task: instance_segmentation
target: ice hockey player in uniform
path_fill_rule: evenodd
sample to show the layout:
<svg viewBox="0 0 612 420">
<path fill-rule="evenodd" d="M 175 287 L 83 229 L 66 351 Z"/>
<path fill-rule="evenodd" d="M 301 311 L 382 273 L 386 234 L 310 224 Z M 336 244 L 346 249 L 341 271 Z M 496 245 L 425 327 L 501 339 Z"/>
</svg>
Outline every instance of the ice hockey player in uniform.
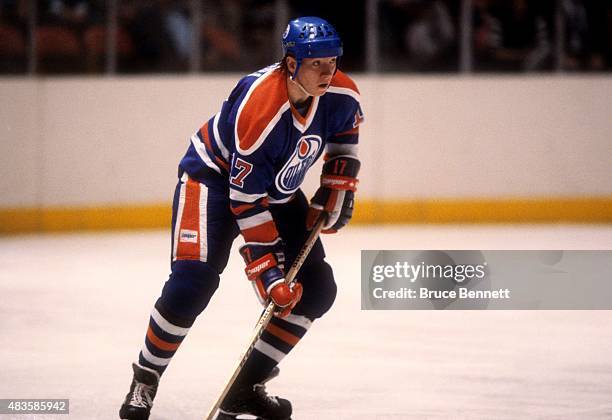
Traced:
<svg viewBox="0 0 612 420">
<path fill-rule="evenodd" d="M 343 51 L 341 39 L 331 24 L 317 17 L 302 17 L 291 21 L 282 37 L 284 56 L 281 62 L 246 76 L 239 81 L 217 114 L 211 118 L 191 137 L 189 147 L 179 166 L 179 180 L 173 200 L 171 274 L 152 310 L 144 343 L 133 369 L 133 381 L 120 411 L 121 419 L 148 419 L 161 376 L 199 314 L 205 309 L 218 286 L 234 240 L 241 233 L 245 243 L 239 249 L 246 264 L 245 270 L 259 300 L 264 304 L 271 299 L 278 309 L 221 405 L 218 419 L 233 419 L 242 413 L 269 420 L 289 420 L 293 408 L 288 400 L 267 395 L 264 384 L 279 373 L 277 365 L 304 336 L 313 323 L 330 309 L 336 297 L 336 283 L 319 239 L 297 275 L 292 288 L 284 282 L 284 269 L 291 265 L 317 219 L 323 214 L 327 217 L 323 233 L 332 233 L 346 225 L 351 218 L 360 162 L 357 158 L 358 130 L 363 118 L 358 90 L 354 82 L 336 67 Z M 324 159 L 320 186 L 309 203 L 300 188 L 307 171 L 322 154 Z"/>
</svg>

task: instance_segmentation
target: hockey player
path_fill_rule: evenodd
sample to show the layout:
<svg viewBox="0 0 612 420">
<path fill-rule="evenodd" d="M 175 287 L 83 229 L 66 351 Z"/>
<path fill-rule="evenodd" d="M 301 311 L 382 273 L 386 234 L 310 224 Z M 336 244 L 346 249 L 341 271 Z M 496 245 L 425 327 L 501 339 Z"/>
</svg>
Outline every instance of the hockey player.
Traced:
<svg viewBox="0 0 612 420">
<path fill-rule="evenodd" d="M 232 243 L 240 233 L 246 243 L 239 250 L 246 263 L 246 274 L 262 304 L 272 299 L 278 309 L 221 405 L 219 419 L 233 419 L 244 413 L 270 420 L 290 419 L 292 408 L 288 400 L 266 395 L 264 383 L 278 374 L 277 365 L 303 337 L 314 321 L 329 310 L 336 296 L 336 286 L 320 240 L 314 246 L 291 287 L 284 282 L 284 268 L 290 266 L 308 236 L 308 231 L 322 213 L 327 215 L 324 233 L 334 232 L 346 225 L 352 216 L 354 195 L 360 164 L 356 154 L 359 125 L 363 119 L 357 86 L 349 77 L 336 68 L 342 53 L 342 42 L 332 25 L 318 17 L 302 17 L 291 21 L 282 37 L 284 56 L 281 62 L 246 76 L 239 81 L 217 114 L 211 118 L 191 137 L 189 147 L 179 166 L 179 181 L 174 195 L 172 225 L 172 272 L 152 310 L 144 345 L 133 368 L 133 381 L 120 411 L 121 419 L 148 419 L 161 376 L 198 315 L 206 308 L 219 283 L 219 276 L 227 264 Z M 299 187 L 312 164 L 323 154 L 325 158 L 319 187 L 309 204 Z"/>
</svg>

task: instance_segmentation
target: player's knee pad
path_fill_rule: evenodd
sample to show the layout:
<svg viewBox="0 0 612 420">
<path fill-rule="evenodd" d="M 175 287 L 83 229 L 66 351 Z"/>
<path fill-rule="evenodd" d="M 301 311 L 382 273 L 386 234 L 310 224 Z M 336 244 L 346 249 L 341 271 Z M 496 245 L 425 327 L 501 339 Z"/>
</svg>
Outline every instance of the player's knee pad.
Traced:
<svg viewBox="0 0 612 420">
<path fill-rule="evenodd" d="M 322 259 L 301 269 L 298 278 L 303 287 L 303 294 L 301 299 L 292 312 L 299 315 L 303 315 L 313 320 L 322 317 L 332 306 L 335 300 L 337 292 L 337 287 L 334 278 L 331 266 Z"/>
<path fill-rule="evenodd" d="M 172 265 L 172 272 L 167 282 L 165 283 L 160 300 L 164 307 L 178 317 L 188 320 L 194 320 L 206 307 L 219 285 L 219 276 L 216 270 L 207 263 L 193 260 L 177 260 Z"/>
</svg>

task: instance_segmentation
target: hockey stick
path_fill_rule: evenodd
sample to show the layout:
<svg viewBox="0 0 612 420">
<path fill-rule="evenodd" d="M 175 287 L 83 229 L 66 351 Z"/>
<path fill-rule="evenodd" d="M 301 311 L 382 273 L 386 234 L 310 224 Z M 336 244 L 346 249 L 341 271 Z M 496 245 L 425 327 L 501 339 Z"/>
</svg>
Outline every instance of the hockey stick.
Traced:
<svg viewBox="0 0 612 420">
<path fill-rule="evenodd" d="M 232 375 L 227 382 L 221 394 L 211 408 L 205 420 L 212 420 L 219 408 L 221 403 L 226 396 L 253 350 L 256 343 L 264 331 L 274 314 L 275 304 L 270 302 L 259 319 L 256 325 L 247 350 L 243 353 L 239 362 L 235 368 Z M 289 284 L 293 283 L 295 277 L 310 252 L 322 230 L 326 217 L 320 217 L 285 277 L 285 282 Z"/>
</svg>

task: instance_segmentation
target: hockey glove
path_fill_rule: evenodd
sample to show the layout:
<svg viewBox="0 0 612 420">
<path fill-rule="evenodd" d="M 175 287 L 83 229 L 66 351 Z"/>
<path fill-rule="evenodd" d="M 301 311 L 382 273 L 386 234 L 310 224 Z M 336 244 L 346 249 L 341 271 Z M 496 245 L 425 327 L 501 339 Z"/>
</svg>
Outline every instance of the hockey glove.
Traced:
<svg viewBox="0 0 612 420">
<path fill-rule="evenodd" d="M 352 217 L 354 204 L 354 195 L 358 181 L 356 178 L 360 168 L 360 162 L 356 158 L 349 156 L 336 156 L 327 161 L 323 166 L 321 178 L 321 185 L 311 200 L 307 216 L 307 227 L 310 231 L 323 212 L 327 213 L 327 219 L 322 232 L 325 233 L 334 233 L 346 225 Z"/>
<path fill-rule="evenodd" d="M 270 298 L 279 309 L 276 313 L 282 317 L 289 315 L 291 311 L 302 297 L 302 288 L 301 284 L 294 282 L 291 286 L 285 282 L 284 275 L 284 243 L 279 237 L 275 242 L 269 243 L 247 243 L 241 247 L 239 251 L 247 265 L 245 269 L 248 278 L 252 283 L 253 287 L 258 298 L 262 305 L 266 306 Z"/>
</svg>

